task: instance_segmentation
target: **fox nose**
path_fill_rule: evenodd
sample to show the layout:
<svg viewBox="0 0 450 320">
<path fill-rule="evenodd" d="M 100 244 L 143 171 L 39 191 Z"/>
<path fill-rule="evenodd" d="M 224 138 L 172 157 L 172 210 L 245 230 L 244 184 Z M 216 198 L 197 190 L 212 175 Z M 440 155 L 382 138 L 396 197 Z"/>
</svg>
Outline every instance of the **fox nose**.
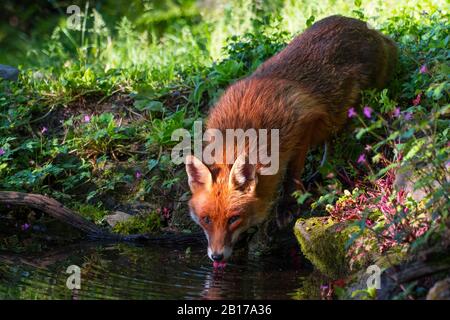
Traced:
<svg viewBox="0 0 450 320">
<path fill-rule="evenodd" d="M 223 260 L 224 256 L 223 254 L 217 254 L 215 253 L 211 255 L 212 260 L 219 262 Z"/>
</svg>

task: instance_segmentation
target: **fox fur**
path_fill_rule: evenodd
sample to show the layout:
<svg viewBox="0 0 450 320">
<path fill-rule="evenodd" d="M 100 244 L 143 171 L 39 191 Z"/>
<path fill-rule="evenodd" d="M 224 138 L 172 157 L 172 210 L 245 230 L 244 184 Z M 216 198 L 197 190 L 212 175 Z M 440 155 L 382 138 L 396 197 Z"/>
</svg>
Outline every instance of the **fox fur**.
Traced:
<svg viewBox="0 0 450 320">
<path fill-rule="evenodd" d="M 253 74 L 231 85 L 211 110 L 207 120 L 207 129 L 217 129 L 225 133 L 225 129 L 279 129 L 279 171 L 273 175 L 260 175 L 261 164 L 252 165 L 246 162 L 246 156 L 237 154 L 233 165 L 219 162 L 207 166 L 193 156 L 188 157 L 186 165 L 192 197 L 189 203 L 191 216 L 203 229 L 208 239 L 208 254 L 214 261 L 224 261 L 230 257 L 233 245 L 241 233 L 265 220 L 277 196 L 277 190 L 284 179 L 292 179 L 297 188 L 301 188 L 300 178 L 308 150 L 313 146 L 325 141 L 345 126 L 348 108 L 360 104 L 360 92 L 365 89 L 385 87 L 395 68 L 397 57 L 397 49 L 394 42 L 362 21 L 341 16 L 331 16 L 315 23 L 294 39 L 280 52 L 259 66 Z"/>
</svg>

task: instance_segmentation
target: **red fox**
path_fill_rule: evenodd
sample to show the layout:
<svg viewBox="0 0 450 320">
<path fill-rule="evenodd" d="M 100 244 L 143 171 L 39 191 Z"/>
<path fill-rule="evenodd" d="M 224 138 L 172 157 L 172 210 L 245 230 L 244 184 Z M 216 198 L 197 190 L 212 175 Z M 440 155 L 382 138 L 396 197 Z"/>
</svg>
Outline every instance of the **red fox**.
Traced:
<svg viewBox="0 0 450 320">
<path fill-rule="evenodd" d="M 279 169 L 275 175 L 261 175 L 261 163 L 250 164 L 246 153 L 236 154 L 232 165 L 221 161 L 208 165 L 192 155 L 186 158 L 186 169 L 192 196 L 189 205 L 191 218 L 202 227 L 208 240 L 208 257 L 217 263 L 226 261 L 231 255 L 233 246 L 243 232 L 265 220 L 276 200 L 279 186 L 284 179 L 292 179 L 297 189 L 301 189 L 301 176 L 307 153 L 310 147 L 325 141 L 345 125 L 349 107 L 359 104 L 361 90 L 369 88 L 383 88 L 391 77 L 397 60 L 397 49 L 395 43 L 360 20 L 339 16 L 331 16 L 315 23 L 295 39 L 283 50 L 265 62 L 252 74 L 228 87 L 208 116 L 206 128 L 224 132 L 228 129 L 279 129 Z"/>
</svg>

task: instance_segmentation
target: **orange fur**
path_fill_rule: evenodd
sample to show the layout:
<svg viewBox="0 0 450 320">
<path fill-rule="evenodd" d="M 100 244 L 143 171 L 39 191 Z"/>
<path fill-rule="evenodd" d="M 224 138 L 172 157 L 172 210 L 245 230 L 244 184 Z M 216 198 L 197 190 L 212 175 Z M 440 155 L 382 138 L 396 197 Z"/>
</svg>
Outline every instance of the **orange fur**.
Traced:
<svg viewBox="0 0 450 320">
<path fill-rule="evenodd" d="M 313 145 L 321 143 L 344 126 L 346 120 L 348 108 L 359 103 L 361 90 L 371 87 L 382 88 L 391 76 L 396 60 L 396 48 L 393 42 L 375 30 L 368 29 L 366 23 L 359 20 L 333 15 L 316 23 L 296 38 L 282 51 L 262 64 L 252 75 L 230 86 L 209 114 L 207 128 L 218 129 L 224 133 L 226 129 L 279 129 L 280 148 L 279 153 L 280 171 L 272 176 L 258 175 L 262 165 L 240 165 L 235 168 L 220 161 L 208 167 L 198 162 L 194 165 L 187 166 L 191 189 L 193 193 L 190 205 L 192 217 L 203 227 L 209 240 L 209 255 L 224 254 L 223 259 L 227 259 L 230 251 L 239 234 L 252 226 L 264 221 L 276 199 L 277 191 L 286 173 L 298 184 L 308 149 Z M 195 175 L 206 175 L 209 182 L 207 187 L 198 179 Z M 236 215 L 240 217 L 231 222 L 229 218 Z M 244 181 L 243 185 L 237 185 L 236 181 Z"/>
</svg>

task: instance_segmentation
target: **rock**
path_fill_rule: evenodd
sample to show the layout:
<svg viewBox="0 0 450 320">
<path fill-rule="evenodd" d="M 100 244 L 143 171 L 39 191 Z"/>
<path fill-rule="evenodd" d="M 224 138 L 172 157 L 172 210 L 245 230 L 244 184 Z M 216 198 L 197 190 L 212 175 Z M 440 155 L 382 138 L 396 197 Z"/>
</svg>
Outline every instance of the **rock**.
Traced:
<svg viewBox="0 0 450 320">
<path fill-rule="evenodd" d="M 158 209 L 158 205 L 146 202 L 140 201 L 134 201 L 132 202 L 122 203 L 116 206 L 115 209 L 121 211 L 125 212 L 132 215 L 140 215 L 147 214 Z"/>
<path fill-rule="evenodd" d="M 436 282 L 432 288 L 429 291 L 426 298 L 428 300 L 450 300 L 450 278 L 446 278 L 446 279 Z"/>
<path fill-rule="evenodd" d="M 11 66 L 3 65 L 0 64 L 0 78 L 7 79 L 5 80 L 17 81 L 18 77 L 19 71 L 18 69 Z"/>
<path fill-rule="evenodd" d="M 400 190 L 404 190 L 408 193 L 410 193 L 412 197 L 415 201 L 419 202 L 425 198 L 428 194 L 425 189 L 419 189 L 415 190 L 414 187 L 415 182 L 416 179 L 411 178 L 410 174 L 406 172 L 398 172 L 397 171 L 396 176 L 394 183 L 394 187 L 397 191 Z"/>
<path fill-rule="evenodd" d="M 403 190 L 410 194 L 413 199 L 417 202 L 419 202 L 427 198 L 430 194 L 430 190 L 427 190 L 427 186 L 416 188 L 415 185 L 419 180 L 420 178 L 415 170 L 420 170 L 420 172 L 427 175 L 431 177 L 435 169 L 431 163 L 420 168 L 402 167 L 396 170 L 395 177 L 394 186 L 395 190 Z M 437 180 L 431 180 L 429 183 L 429 188 L 436 189 L 440 187 L 440 182 Z M 446 179 L 449 180 L 450 178 L 450 174 L 446 174 Z"/>
<path fill-rule="evenodd" d="M 117 223 L 122 222 L 129 220 L 132 216 L 133 215 L 130 215 L 121 211 L 115 211 L 114 214 L 106 216 L 105 219 L 108 224 L 112 227 L 114 227 Z"/>
<path fill-rule="evenodd" d="M 295 234 L 300 244 L 303 253 L 320 272 L 332 278 L 336 279 L 347 275 L 349 271 L 349 264 L 346 255 L 345 245 L 348 240 L 350 235 L 358 227 L 349 227 L 342 223 L 337 223 L 328 217 L 315 217 L 307 219 L 301 219 L 297 220 L 294 229 Z"/>
</svg>

